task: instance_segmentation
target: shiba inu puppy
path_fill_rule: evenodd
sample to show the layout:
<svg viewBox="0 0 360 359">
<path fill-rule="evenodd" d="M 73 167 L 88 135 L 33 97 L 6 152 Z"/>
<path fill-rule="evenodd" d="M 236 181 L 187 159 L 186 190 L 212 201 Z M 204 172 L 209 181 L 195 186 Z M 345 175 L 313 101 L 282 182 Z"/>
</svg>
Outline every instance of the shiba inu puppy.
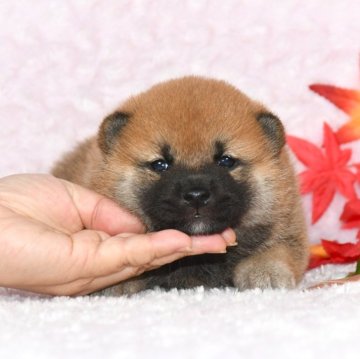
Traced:
<svg viewBox="0 0 360 359">
<path fill-rule="evenodd" d="M 218 233 L 230 227 L 236 231 L 238 246 L 229 248 L 227 254 L 209 254 L 185 258 L 108 289 L 109 294 L 126 294 L 159 286 L 165 288 L 188 288 L 196 286 L 215 287 L 234 286 L 242 290 L 250 288 L 292 288 L 300 281 L 307 265 L 308 256 L 306 231 L 295 176 L 288 157 L 283 126 L 279 119 L 261 104 L 253 101 L 234 87 L 222 81 L 196 77 L 184 77 L 159 84 L 140 94 L 130 98 L 104 120 L 97 135 L 81 144 L 57 164 L 52 172 L 56 176 L 83 185 L 109 197 L 142 219 L 149 231 L 176 229 L 192 235 Z"/>
</svg>

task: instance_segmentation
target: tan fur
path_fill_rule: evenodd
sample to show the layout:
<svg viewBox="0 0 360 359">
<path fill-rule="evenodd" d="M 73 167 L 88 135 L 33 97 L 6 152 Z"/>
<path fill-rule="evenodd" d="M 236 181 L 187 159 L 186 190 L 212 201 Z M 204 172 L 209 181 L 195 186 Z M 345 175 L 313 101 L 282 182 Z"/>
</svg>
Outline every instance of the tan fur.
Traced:
<svg viewBox="0 0 360 359">
<path fill-rule="evenodd" d="M 256 114 L 267 110 L 264 106 L 251 100 L 239 91 L 225 82 L 194 77 L 186 77 L 159 84 L 146 92 L 131 98 L 119 107 L 120 111 L 132 114 L 131 119 L 121 131 L 121 141 L 115 144 L 110 153 L 105 156 L 99 148 L 104 140 L 104 133 L 101 129 L 99 134 L 83 143 L 56 165 L 53 171 L 54 175 L 88 187 L 113 199 L 143 219 L 146 224 L 149 224 L 136 195 L 136 188 L 141 188 L 145 184 L 158 179 L 159 174 L 139 169 L 138 163 L 153 161 L 159 158 L 160 144 L 165 141 L 171 144 L 176 160 L 188 168 L 200 168 L 203 164 L 213 160 L 212 148 L 216 139 L 220 139 L 227 143 L 227 154 L 252 163 L 251 183 L 259 195 L 255 198 L 253 207 L 245 217 L 243 222 L 253 225 L 260 223 L 274 223 L 275 228 L 272 237 L 251 256 L 237 265 L 234 274 L 234 281 L 239 288 L 264 287 L 291 287 L 300 281 L 307 264 L 307 236 L 295 177 L 285 146 L 281 151 L 280 156 L 274 156 L 268 139 L 255 119 Z M 234 179 L 240 179 L 244 176 L 241 166 L 232 172 Z M 292 232 L 297 234 L 290 240 Z"/>
</svg>

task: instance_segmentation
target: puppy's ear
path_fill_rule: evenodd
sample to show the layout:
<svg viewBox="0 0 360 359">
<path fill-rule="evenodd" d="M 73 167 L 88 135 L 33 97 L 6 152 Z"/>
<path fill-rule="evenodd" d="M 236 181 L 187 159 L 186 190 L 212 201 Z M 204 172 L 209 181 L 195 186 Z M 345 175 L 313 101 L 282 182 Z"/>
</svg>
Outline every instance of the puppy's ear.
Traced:
<svg viewBox="0 0 360 359">
<path fill-rule="evenodd" d="M 257 119 L 269 141 L 273 150 L 276 155 L 278 155 L 285 144 L 286 141 L 284 128 L 281 122 L 278 117 L 269 112 L 264 112 L 257 115 Z"/>
<path fill-rule="evenodd" d="M 130 114 L 118 111 L 117 111 L 105 118 L 102 123 L 99 130 L 98 139 L 98 143 L 101 150 L 106 154 L 110 152 L 113 145 L 121 130 L 128 121 Z"/>
</svg>

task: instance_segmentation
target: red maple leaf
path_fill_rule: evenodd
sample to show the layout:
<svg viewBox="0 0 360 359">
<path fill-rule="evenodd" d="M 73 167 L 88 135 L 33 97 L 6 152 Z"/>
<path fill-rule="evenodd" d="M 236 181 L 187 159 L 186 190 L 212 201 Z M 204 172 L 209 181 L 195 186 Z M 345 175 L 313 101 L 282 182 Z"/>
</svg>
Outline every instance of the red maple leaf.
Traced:
<svg viewBox="0 0 360 359">
<path fill-rule="evenodd" d="M 357 183 L 358 182 L 360 182 L 360 164 L 358 163 L 354 163 L 352 166 L 355 168 L 356 172 Z"/>
<path fill-rule="evenodd" d="M 290 147 L 296 156 L 308 169 L 300 174 L 300 179 L 301 193 L 304 194 L 312 192 L 313 197 L 312 206 L 312 224 L 320 219 L 332 201 L 334 196 L 337 191 L 350 200 L 356 198 L 354 187 L 356 176 L 349 168 L 347 164 L 351 157 L 352 151 L 349 149 L 342 150 L 337 141 L 334 133 L 331 129 L 328 124 L 324 123 L 324 132 L 323 149 L 319 148 L 310 142 L 294 136 L 287 136 L 287 142 Z"/>
<path fill-rule="evenodd" d="M 351 263 L 360 260 L 360 239 L 358 238 L 356 243 L 344 243 L 342 244 L 334 241 L 322 240 L 320 245 L 315 245 L 310 248 L 310 252 L 311 254 L 308 269 L 311 269 L 324 264 L 330 264 Z"/>
<path fill-rule="evenodd" d="M 360 199 L 355 199 L 347 202 L 344 207 L 343 211 L 340 217 L 340 220 L 344 222 L 343 224 L 343 228 L 349 229 L 354 228 L 360 228 Z"/>
<path fill-rule="evenodd" d="M 344 143 L 360 139 L 360 91 L 342 88 L 329 85 L 318 84 L 314 84 L 309 86 L 311 90 L 330 101 L 337 107 L 346 113 L 350 116 L 350 120 L 344 125 L 336 132 L 336 137 L 339 143 Z"/>
</svg>

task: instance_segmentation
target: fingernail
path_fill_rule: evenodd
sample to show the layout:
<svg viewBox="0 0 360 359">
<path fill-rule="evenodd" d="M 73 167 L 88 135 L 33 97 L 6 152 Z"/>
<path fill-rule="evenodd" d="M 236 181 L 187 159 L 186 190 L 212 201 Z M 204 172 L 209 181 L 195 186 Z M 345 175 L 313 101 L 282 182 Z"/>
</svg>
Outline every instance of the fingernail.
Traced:
<svg viewBox="0 0 360 359">
<path fill-rule="evenodd" d="M 237 240 L 236 242 L 228 244 L 229 247 L 234 247 L 238 245 L 238 244 Z"/>
<path fill-rule="evenodd" d="M 228 252 L 225 250 L 218 250 L 216 251 L 211 251 L 203 253 L 190 253 L 187 255 L 192 256 L 196 256 L 206 254 L 225 254 Z"/>
<path fill-rule="evenodd" d="M 221 234 L 224 239 L 226 242 L 228 246 L 233 246 L 237 245 L 235 232 L 232 229 L 228 228 Z"/>
</svg>

